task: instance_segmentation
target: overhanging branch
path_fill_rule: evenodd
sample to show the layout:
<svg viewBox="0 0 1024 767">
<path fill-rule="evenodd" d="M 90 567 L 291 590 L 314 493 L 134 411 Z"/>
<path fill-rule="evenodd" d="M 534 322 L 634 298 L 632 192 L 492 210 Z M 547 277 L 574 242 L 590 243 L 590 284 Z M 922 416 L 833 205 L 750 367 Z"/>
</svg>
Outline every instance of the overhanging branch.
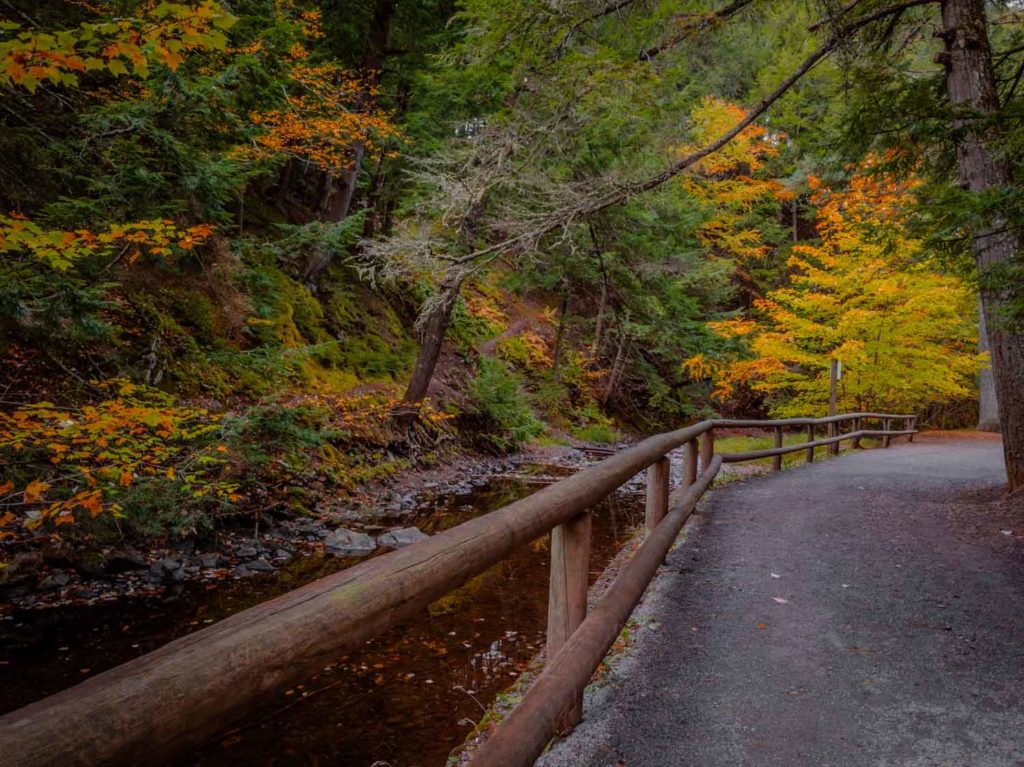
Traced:
<svg viewBox="0 0 1024 767">
<path fill-rule="evenodd" d="M 824 44 L 812 53 L 768 95 L 750 110 L 745 117 L 715 141 L 681 158 L 656 175 L 581 199 L 579 204 L 537 217 L 528 230 L 487 247 L 475 251 L 457 260 L 461 264 L 494 256 L 537 241 L 541 237 L 557 229 L 567 227 L 577 220 L 630 200 L 663 184 L 724 147 L 762 115 L 806 74 L 835 50 L 845 40 L 876 21 L 900 14 L 911 8 L 932 4 L 939 0 L 908 0 L 865 15 L 844 25 L 834 32 Z M 732 6 L 747 3 L 741 0 Z"/>
</svg>

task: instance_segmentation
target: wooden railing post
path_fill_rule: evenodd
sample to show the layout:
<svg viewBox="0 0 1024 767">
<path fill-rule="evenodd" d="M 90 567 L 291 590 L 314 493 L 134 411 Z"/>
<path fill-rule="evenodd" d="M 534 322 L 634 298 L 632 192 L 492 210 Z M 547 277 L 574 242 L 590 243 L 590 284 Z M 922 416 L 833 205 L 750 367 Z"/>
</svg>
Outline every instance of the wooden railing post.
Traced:
<svg viewBox="0 0 1024 767">
<path fill-rule="evenodd" d="M 669 459 L 666 455 L 648 467 L 645 516 L 645 525 L 646 533 L 650 535 L 667 513 L 669 492 L 671 464 Z"/>
<path fill-rule="evenodd" d="M 686 450 L 686 464 L 684 474 L 684 484 L 687 488 L 696 482 L 698 474 L 698 454 L 699 448 L 697 439 L 692 439 L 687 443 Z"/>
<path fill-rule="evenodd" d="M 552 529 L 550 544 L 551 563 L 547 628 L 546 658 L 549 663 L 586 617 L 591 531 L 591 514 L 583 513 L 567 522 Z M 582 695 L 578 695 L 559 723 L 559 731 L 565 731 L 577 725 L 582 717 Z"/>
<path fill-rule="evenodd" d="M 783 433 L 781 427 L 774 427 L 773 444 L 775 448 L 781 448 L 783 445 Z M 772 472 L 780 472 L 782 468 L 782 455 L 777 455 L 773 457 L 772 466 Z"/>
<path fill-rule="evenodd" d="M 700 446 L 701 444 L 700 454 L 701 464 L 700 469 L 701 473 L 706 471 L 714 454 L 714 428 L 709 428 L 700 435 Z"/>
<path fill-rule="evenodd" d="M 861 419 L 858 417 L 853 420 L 853 429 L 855 432 L 861 430 Z M 853 441 L 853 449 L 860 449 L 860 437 L 855 437 Z"/>
<path fill-rule="evenodd" d="M 815 442 L 816 427 L 813 423 L 807 426 L 807 442 Z M 808 463 L 814 463 L 814 454 L 815 448 L 809 445 L 806 449 L 806 459 Z"/>
<path fill-rule="evenodd" d="M 831 437 L 838 437 L 841 433 L 841 429 L 840 422 L 837 421 L 830 424 L 831 429 L 830 434 Z M 829 445 L 829 451 L 831 456 L 837 456 L 840 451 L 840 444 L 837 440 Z"/>
<path fill-rule="evenodd" d="M 891 436 L 886 435 L 882 437 L 882 448 L 888 448 L 890 444 Z M 891 428 L 891 419 L 887 418 L 883 420 L 883 429 L 888 432 Z"/>
<path fill-rule="evenodd" d="M 906 419 L 905 429 L 909 430 L 914 430 L 916 427 L 916 417 L 913 416 Z M 910 434 L 908 437 L 908 441 L 912 443 L 914 440 L 914 434 Z"/>
</svg>

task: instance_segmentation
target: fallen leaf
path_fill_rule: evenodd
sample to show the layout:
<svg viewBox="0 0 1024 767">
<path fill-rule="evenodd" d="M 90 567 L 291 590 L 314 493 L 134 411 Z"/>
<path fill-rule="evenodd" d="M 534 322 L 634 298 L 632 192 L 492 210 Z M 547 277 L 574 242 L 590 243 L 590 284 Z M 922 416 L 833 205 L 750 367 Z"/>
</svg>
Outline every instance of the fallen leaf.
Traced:
<svg viewBox="0 0 1024 767">
<path fill-rule="evenodd" d="M 788 600 L 785 599 L 780 597 L 773 597 L 774 601 L 780 604 L 788 604 Z"/>
<path fill-rule="evenodd" d="M 759 623 L 757 626 L 758 630 L 766 630 L 766 624 L 764 623 Z"/>
<path fill-rule="evenodd" d="M 773 579 L 779 579 L 782 577 L 774 572 L 770 573 L 770 574 Z"/>
</svg>

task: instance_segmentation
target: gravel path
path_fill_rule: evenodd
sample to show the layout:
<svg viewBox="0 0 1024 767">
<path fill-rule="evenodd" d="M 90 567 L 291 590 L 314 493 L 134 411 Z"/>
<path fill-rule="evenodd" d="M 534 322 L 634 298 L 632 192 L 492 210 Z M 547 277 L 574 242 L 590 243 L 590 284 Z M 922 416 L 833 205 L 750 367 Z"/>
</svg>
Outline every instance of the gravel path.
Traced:
<svg viewBox="0 0 1024 767">
<path fill-rule="evenodd" d="M 1024 561 L 1020 534 L 1024 516 L 1016 516 L 1017 531 L 1004 531 L 977 521 L 963 525 L 964 510 L 980 493 L 992 499 L 1002 478 L 999 442 L 924 440 L 918 444 L 864 451 L 715 490 L 702 505 L 701 521 L 685 545 L 676 548 L 641 609 L 642 628 L 630 653 L 614 665 L 605 683 L 589 693 L 586 721 L 539 762 L 546 767 L 814 766 L 999 767 L 1024 764 Z"/>
</svg>

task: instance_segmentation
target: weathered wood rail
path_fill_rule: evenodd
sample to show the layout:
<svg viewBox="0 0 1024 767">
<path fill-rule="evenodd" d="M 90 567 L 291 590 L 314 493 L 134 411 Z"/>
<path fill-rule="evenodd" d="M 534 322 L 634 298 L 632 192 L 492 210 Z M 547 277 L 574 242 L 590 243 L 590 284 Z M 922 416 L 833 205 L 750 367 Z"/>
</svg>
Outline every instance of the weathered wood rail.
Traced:
<svg viewBox="0 0 1024 767">
<path fill-rule="evenodd" d="M 584 687 L 622 629 L 688 518 L 724 463 L 773 457 L 773 470 L 781 470 L 781 455 L 804 450 L 810 461 L 817 446 L 838 452 L 839 442 L 879 436 L 887 448 L 892 437 L 915 434 L 915 416 L 877 413 L 852 413 L 825 418 L 766 421 L 710 420 L 649 438 L 528 497 L 408 547 L 377 557 L 244 611 L 54 695 L 0 717 L 0 767 L 159 764 L 185 752 L 217 733 L 261 700 L 305 678 L 323 666 L 405 620 L 534 539 L 552 532 L 547 665 L 513 713 L 473 755 L 473 767 L 509 767 L 531 765 L 554 733 L 579 721 Z M 590 614 L 586 616 L 590 526 L 589 508 L 643 470 L 648 470 L 645 540 L 623 567 Z M 772 429 L 775 448 L 715 456 L 714 432 L 733 428 Z M 669 453 L 686 445 L 682 485 L 670 495 Z M 783 429 L 808 428 L 808 442 L 783 447 Z M 882 421 L 882 429 L 862 429 L 867 420 Z M 814 438 L 819 426 L 828 428 L 827 438 Z M 840 434 L 840 424 L 853 422 L 853 430 Z"/>
</svg>

